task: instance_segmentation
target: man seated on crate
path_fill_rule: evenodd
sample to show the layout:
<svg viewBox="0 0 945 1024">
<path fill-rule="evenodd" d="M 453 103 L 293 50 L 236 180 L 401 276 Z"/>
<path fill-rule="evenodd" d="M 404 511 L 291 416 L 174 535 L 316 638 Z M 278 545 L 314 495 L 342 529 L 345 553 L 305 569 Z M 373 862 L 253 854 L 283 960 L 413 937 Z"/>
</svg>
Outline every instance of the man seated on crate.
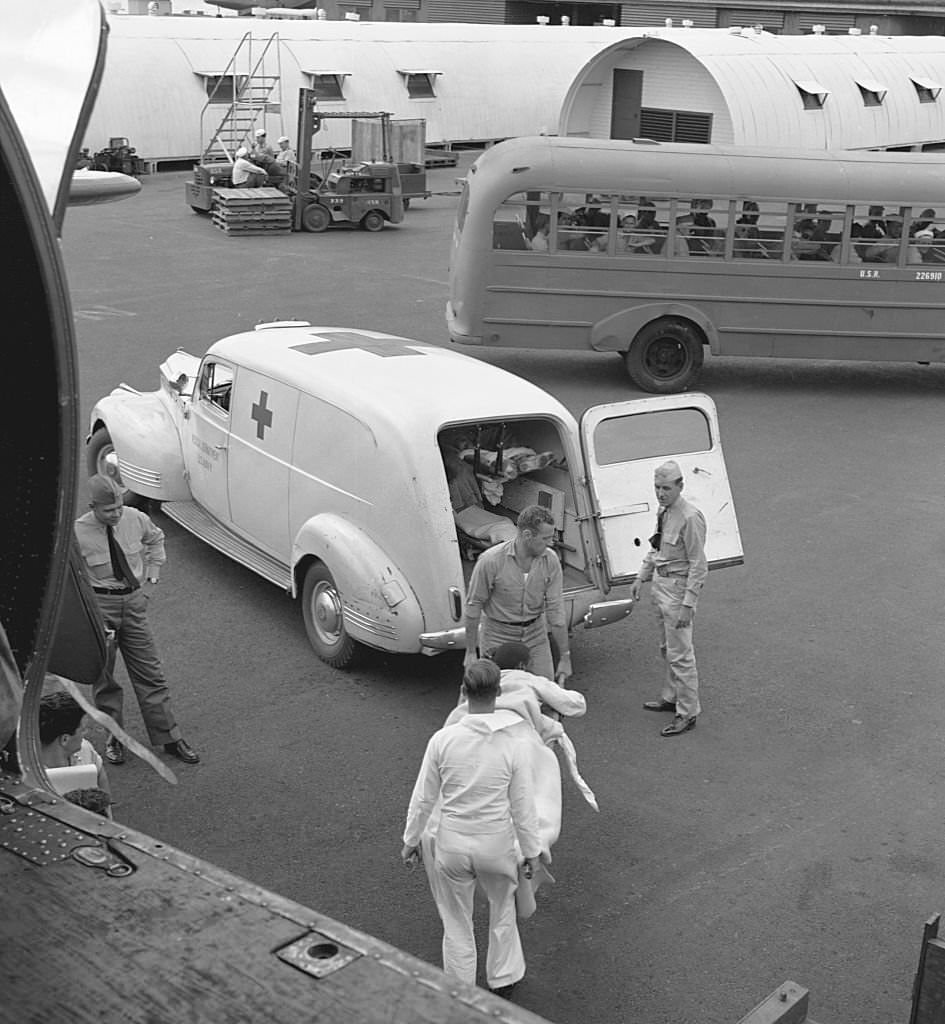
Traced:
<svg viewBox="0 0 945 1024">
<path fill-rule="evenodd" d="M 447 478 L 454 520 L 458 528 L 466 535 L 490 546 L 516 537 L 517 529 L 510 519 L 487 510 L 483 506 L 482 495 L 472 467 L 461 458 L 456 448 L 444 442 L 440 447 Z"/>
<path fill-rule="evenodd" d="M 268 177 L 265 169 L 253 163 L 249 158 L 247 147 L 241 147 L 236 150 L 235 157 L 236 157 L 232 173 L 232 180 L 234 187 L 244 188 L 264 187 L 267 183 Z"/>
</svg>

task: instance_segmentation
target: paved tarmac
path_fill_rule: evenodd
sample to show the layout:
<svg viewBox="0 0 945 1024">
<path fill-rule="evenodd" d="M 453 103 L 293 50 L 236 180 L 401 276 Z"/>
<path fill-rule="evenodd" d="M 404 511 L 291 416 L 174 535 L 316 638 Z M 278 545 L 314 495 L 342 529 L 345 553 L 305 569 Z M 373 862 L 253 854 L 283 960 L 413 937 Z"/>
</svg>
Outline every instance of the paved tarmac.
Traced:
<svg viewBox="0 0 945 1024">
<path fill-rule="evenodd" d="M 696 624 L 705 711 L 695 732 L 667 741 L 640 702 L 658 694 L 655 630 L 646 605 L 621 625 L 574 635 L 575 684 L 588 695 L 588 715 L 568 726 L 602 811 L 596 815 L 566 781 L 563 834 L 555 849 L 556 886 L 540 893 L 539 913 L 522 928 L 529 971 L 516 1000 L 561 1024 L 732 1024 L 787 978 L 811 988 L 811 1015 L 822 1024 L 906 1024 L 923 922 L 945 908 L 942 769 L 943 703 L 943 367 L 708 359 L 700 387 L 716 400 L 746 554 L 745 566 L 711 574 Z M 422 873 L 407 874 L 398 860 L 404 813 L 424 745 L 455 701 L 458 661 L 373 655 L 348 674 L 328 669 L 310 653 L 298 608 L 279 591 L 161 518 L 170 558 L 153 603 L 154 621 L 185 735 L 204 757 L 171 788 L 138 762 L 110 769 L 119 819 L 437 963 L 441 930 Z M 368 327 L 448 345 L 443 315 L 453 196 L 435 197 L 412 208 L 403 224 L 374 235 L 354 230 L 262 238 L 229 238 L 183 203 L 184 172 L 145 178 L 140 196 L 114 205 L 69 210 L 63 243 L 77 319 L 82 413 L 122 380 L 146 390 L 157 386 L 159 363 L 178 346 L 199 355 L 213 340 L 262 320 L 295 316 L 320 324 Z M 546 387 L 574 411 L 636 395 L 613 355 L 469 350 Z M 434 188 L 449 189 L 459 170 L 433 173 Z M 127 724 L 143 736 L 133 699 Z"/>
</svg>

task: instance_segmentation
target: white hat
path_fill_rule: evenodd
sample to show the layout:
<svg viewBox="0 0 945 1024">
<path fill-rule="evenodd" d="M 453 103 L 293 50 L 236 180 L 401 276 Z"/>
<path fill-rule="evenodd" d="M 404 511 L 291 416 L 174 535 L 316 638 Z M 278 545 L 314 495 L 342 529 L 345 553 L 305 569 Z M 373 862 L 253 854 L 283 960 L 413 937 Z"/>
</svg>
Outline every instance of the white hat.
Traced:
<svg viewBox="0 0 945 1024">
<path fill-rule="evenodd" d="M 929 240 L 935 239 L 934 232 L 930 229 L 924 229 L 917 232 L 915 236 L 916 239 Z"/>
<path fill-rule="evenodd" d="M 283 135 L 278 138 L 277 142 L 280 143 L 285 142 L 289 142 L 290 140 L 288 137 Z"/>
<path fill-rule="evenodd" d="M 246 157 L 248 153 L 247 147 L 239 147 L 235 153 L 236 157 Z"/>
<path fill-rule="evenodd" d="M 254 132 L 256 137 L 264 136 L 268 133 L 263 129 L 258 129 Z"/>
</svg>

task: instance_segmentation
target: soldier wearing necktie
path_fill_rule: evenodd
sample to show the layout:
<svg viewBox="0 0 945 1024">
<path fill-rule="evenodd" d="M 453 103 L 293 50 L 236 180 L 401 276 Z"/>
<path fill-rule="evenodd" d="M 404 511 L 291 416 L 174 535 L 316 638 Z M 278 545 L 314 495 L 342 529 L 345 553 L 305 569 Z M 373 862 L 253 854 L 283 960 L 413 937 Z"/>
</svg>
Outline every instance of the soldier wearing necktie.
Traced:
<svg viewBox="0 0 945 1024">
<path fill-rule="evenodd" d="M 650 539 L 650 547 L 631 590 L 634 600 L 638 600 L 644 583 L 652 579 L 651 596 L 657 615 L 661 638 L 660 651 L 666 663 L 666 673 L 660 700 L 645 701 L 646 710 L 674 712 L 674 722 L 660 730 L 663 736 L 678 735 L 694 727 L 701 711 L 698 675 L 693 646 L 692 629 L 696 605 L 707 575 L 707 562 L 705 552 L 706 524 L 703 514 L 681 496 L 683 485 L 682 471 L 676 462 L 670 461 L 658 466 L 654 475 L 654 485 L 659 507 L 656 532 Z"/>
<path fill-rule="evenodd" d="M 165 561 L 164 534 L 143 511 L 123 505 L 122 494 L 110 478 L 97 474 L 89 480 L 90 510 L 75 521 L 75 534 L 91 586 L 107 625 L 113 629 L 152 744 L 163 745 L 166 752 L 189 764 L 200 762 L 199 756 L 182 737 L 170 706 L 170 696 L 147 615 L 148 593 L 158 582 L 160 567 Z M 123 690 L 114 677 L 112 662 L 92 689 L 96 705 L 122 726 Z M 113 765 L 125 761 L 124 747 L 118 740 L 110 736 L 104 754 Z"/>
</svg>

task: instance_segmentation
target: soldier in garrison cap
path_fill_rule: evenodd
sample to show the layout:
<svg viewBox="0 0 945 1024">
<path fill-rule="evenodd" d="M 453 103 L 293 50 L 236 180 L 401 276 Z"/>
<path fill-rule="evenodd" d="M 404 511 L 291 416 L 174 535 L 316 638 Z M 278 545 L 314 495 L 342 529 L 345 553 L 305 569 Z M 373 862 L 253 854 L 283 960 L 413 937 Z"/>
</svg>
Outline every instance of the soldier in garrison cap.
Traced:
<svg viewBox="0 0 945 1024">
<path fill-rule="evenodd" d="M 201 760 L 183 737 L 171 709 L 170 696 L 147 614 L 150 593 L 159 581 L 160 568 L 166 560 L 163 532 L 143 511 L 123 505 L 123 495 L 113 480 L 99 473 L 89 480 L 90 510 L 76 520 L 74 530 L 86 572 L 106 624 L 115 632 L 115 640 L 133 687 L 151 743 L 190 765 Z M 112 662 L 92 689 L 96 706 L 122 726 L 123 690 L 114 677 Z M 125 759 L 124 746 L 113 736 L 106 742 L 105 757 L 111 764 L 121 764 Z"/>
<path fill-rule="evenodd" d="M 660 650 L 666 664 L 666 672 L 660 700 L 645 701 L 646 710 L 674 712 L 674 721 L 660 731 L 663 736 L 679 735 L 693 728 L 701 711 L 698 674 L 693 646 L 693 621 L 698 600 L 707 575 L 707 562 L 705 552 L 706 524 L 703 514 L 681 496 L 684 483 L 681 469 L 674 460 L 659 465 L 654 474 L 654 486 L 659 507 L 656 530 L 631 591 L 634 600 L 638 600 L 644 583 L 651 580 L 651 595 L 660 631 Z"/>
</svg>

